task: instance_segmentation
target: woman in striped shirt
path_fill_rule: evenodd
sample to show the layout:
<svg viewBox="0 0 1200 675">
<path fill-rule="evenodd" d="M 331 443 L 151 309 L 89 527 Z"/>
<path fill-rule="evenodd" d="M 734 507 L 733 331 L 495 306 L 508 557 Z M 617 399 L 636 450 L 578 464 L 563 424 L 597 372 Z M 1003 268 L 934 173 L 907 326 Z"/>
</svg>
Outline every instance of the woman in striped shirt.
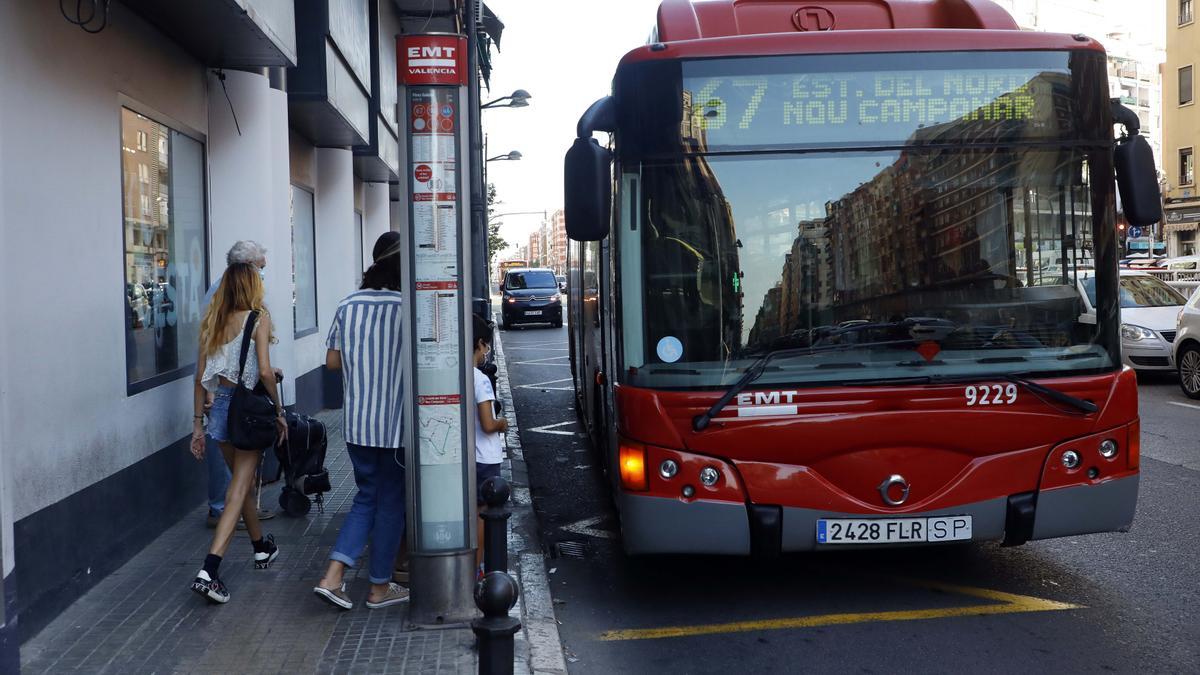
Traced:
<svg viewBox="0 0 1200 675">
<path fill-rule="evenodd" d="M 392 582 L 392 566 L 405 533 L 405 483 L 402 441 L 403 380 L 399 234 L 390 231 L 379 238 L 373 250 L 374 264 L 365 272 L 361 288 L 344 299 L 337 309 L 327 341 L 327 368 L 342 371 L 344 394 L 344 433 L 358 491 L 332 551 L 327 571 L 313 591 L 322 599 L 342 609 L 351 609 L 354 604 L 345 590 L 344 570 L 354 566 L 370 541 L 368 570 L 371 587 L 365 603 L 368 608 L 380 608 L 408 601 L 408 590 Z"/>
</svg>

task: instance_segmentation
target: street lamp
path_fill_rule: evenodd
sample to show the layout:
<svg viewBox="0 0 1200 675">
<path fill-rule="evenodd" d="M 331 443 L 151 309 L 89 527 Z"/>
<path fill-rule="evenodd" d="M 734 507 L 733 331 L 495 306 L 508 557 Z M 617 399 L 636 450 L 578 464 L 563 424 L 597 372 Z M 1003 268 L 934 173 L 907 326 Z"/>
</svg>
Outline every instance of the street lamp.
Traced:
<svg viewBox="0 0 1200 675">
<path fill-rule="evenodd" d="M 546 216 L 546 210 L 541 211 L 506 212 L 492 215 L 488 218 L 489 222 L 506 216 L 523 215 L 542 215 L 544 219 Z"/>
<path fill-rule="evenodd" d="M 522 159 L 522 154 L 518 151 L 515 150 L 505 154 L 486 159 L 486 162 L 499 161 L 517 161 Z"/>
<path fill-rule="evenodd" d="M 497 99 L 481 105 L 481 109 L 487 109 L 495 107 L 510 107 L 515 108 L 526 107 L 529 105 L 528 100 L 532 97 L 526 90 L 520 89 L 516 89 L 511 95 Z"/>
</svg>

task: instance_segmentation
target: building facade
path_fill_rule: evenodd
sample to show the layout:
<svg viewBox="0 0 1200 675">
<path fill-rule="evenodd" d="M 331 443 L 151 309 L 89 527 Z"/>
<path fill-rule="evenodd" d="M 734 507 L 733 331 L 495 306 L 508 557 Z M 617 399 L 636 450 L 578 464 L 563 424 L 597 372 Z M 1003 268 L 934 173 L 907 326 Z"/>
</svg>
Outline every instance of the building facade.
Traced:
<svg viewBox="0 0 1200 675">
<path fill-rule="evenodd" d="M 285 372 L 283 402 L 300 413 L 340 406 L 341 380 L 325 368 L 325 337 L 339 300 L 357 287 L 377 236 L 407 226 L 408 181 L 399 180 L 406 155 L 396 73 L 396 36 L 406 32 L 456 32 L 463 4 L 454 0 L 228 0 L 112 1 L 102 27 L 44 0 L 12 0 L 0 22 L 0 84 L 0 308 L 8 319 L 0 325 L 0 550 L 4 602 L 0 614 L 0 672 L 16 672 L 16 648 L 88 589 L 205 500 L 206 471 L 187 452 L 202 298 L 225 268 L 225 253 L 236 240 L 255 239 L 267 248 L 266 297 L 278 343 L 272 346 L 272 362 Z"/>
<path fill-rule="evenodd" d="M 1165 192 L 1164 231 L 1168 256 L 1200 255 L 1200 246 L 1197 241 L 1197 231 L 1200 226 L 1200 196 L 1196 184 L 1196 150 L 1200 148 L 1200 114 L 1196 110 L 1195 67 L 1200 64 L 1200 32 L 1195 23 L 1195 3 L 1191 0 L 1165 0 L 1167 5 L 1166 20 L 1166 61 L 1163 67 L 1164 153 Z"/>
</svg>

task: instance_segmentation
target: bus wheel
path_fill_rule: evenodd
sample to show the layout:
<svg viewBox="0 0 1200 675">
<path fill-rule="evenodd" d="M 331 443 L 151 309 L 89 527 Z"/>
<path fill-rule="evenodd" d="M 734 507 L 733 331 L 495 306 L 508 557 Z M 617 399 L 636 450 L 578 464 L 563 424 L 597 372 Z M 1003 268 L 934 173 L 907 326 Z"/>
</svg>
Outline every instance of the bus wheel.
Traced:
<svg viewBox="0 0 1200 675">
<path fill-rule="evenodd" d="M 1200 347 L 1195 344 L 1188 344 L 1180 350 L 1177 367 L 1181 389 L 1189 398 L 1200 399 Z"/>
</svg>

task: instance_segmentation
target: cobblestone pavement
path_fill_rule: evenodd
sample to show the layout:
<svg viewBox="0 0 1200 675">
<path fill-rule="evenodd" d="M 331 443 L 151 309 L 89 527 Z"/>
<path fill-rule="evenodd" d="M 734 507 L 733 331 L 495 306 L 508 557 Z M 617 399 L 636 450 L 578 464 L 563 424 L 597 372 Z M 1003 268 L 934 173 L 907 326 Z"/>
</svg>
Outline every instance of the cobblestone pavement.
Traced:
<svg viewBox="0 0 1200 675">
<path fill-rule="evenodd" d="M 21 648 L 23 674 L 78 672 L 93 673 L 474 673 L 476 666 L 473 633 L 466 627 L 409 630 L 406 605 L 371 611 L 361 605 L 369 584 L 362 567 L 348 572 L 349 591 L 357 606 L 346 613 L 327 606 L 310 592 L 327 563 L 327 556 L 354 495 L 354 482 L 341 431 L 341 411 L 328 411 L 318 415 L 330 432 L 327 464 L 333 485 L 322 514 L 315 508 L 303 519 L 280 515 L 264 523 L 264 531 L 275 535 L 281 554 L 270 570 L 253 570 L 251 546 L 244 531 L 237 533 L 221 569 L 233 597 L 227 605 L 210 606 L 187 588 L 206 555 L 212 531 L 205 527 L 205 507 L 201 506 L 79 600 Z M 278 484 L 263 489 L 262 504 L 277 510 Z"/>
</svg>

